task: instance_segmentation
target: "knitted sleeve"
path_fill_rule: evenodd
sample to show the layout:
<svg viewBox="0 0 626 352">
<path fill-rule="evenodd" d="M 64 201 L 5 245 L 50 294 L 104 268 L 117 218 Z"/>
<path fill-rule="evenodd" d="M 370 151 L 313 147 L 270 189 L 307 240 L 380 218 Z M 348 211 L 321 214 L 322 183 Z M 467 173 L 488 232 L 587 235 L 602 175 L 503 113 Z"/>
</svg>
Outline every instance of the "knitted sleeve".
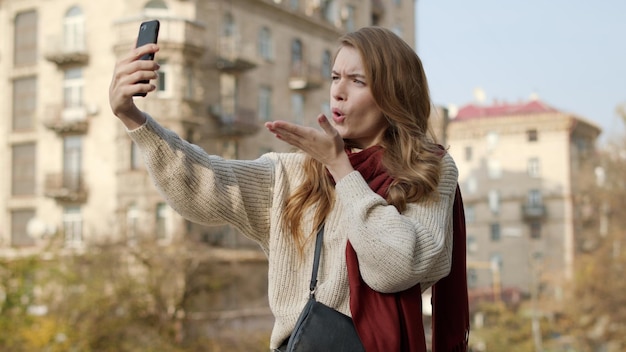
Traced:
<svg viewBox="0 0 626 352">
<path fill-rule="evenodd" d="M 271 197 L 274 174 L 273 162 L 270 158 L 262 157 L 256 160 L 244 161 L 226 160 L 220 157 L 209 155 L 202 149 L 183 140 L 173 132 L 162 127 L 148 115 L 145 125 L 127 132 L 142 151 L 147 168 L 156 187 L 171 207 L 188 220 L 206 225 L 229 223 L 233 225 L 246 235 L 258 241 L 266 242 L 269 231 L 269 212 L 271 208 Z"/>
<path fill-rule="evenodd" d="M 449 273 L 451 266 L 452 240 L 452 219 L 454 196 L 457 183 L 458 172 L 452 158 L 446 154 L 443 159 L 440 182 L 438 187 L 439 199 L 410 204 L 405 212 L 400 214 L 395 207 L 388 205 L 384 199 L 372 191 L 358 172 L 353 172 L 337 183 L 336 189 L 339 206 L 343 207 L 346 218 L 341 221 L 358 258 L 360 271 L 365 282 L 374 290 L 385 293 L 402 291 L 420 283 L 423 290 Z"/>
</svg>

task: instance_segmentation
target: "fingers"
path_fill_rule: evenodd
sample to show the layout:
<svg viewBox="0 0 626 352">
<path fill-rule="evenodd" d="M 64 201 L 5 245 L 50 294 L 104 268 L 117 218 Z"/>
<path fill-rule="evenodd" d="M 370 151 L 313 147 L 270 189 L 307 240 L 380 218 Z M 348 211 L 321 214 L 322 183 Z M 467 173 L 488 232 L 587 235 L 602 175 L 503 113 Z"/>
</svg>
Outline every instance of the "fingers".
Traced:
<svg viewBox="0 0 626 352">
<path fill-rule="evenodd" d="M 265 124 L 266 128 L 278 138 L 292 145 L 300 147 L 299 141 L 303 138 L 304 132 L 302 131 L 303 127 L 284 121 L 276 121 L 272 122 L 266 122 Z"/>
<path fill-rule="evenodd" d="M 337 130 L 331 125 L 327 118 L 324 114 L 319 114 L 317 118 L 318 123 L 325 133 L 331 136 L 335 136 L 337 134 Z"/>
<path fill-rule="evenodd" d="M 139 60 L 143 56 L 149 54 L 154 54 L 160 50 L 159 46 L 155 44 L 146 44 L 136 48 L 132 48 L 127 56 L 120 61 L 122 63 L 126 63 L 135 61 Z M 142 60 L 147 62 L 152 60 Z"/>
<path fill-rule="evenodd" d="M 133 96 L 139 93 L 147 93 L 155 90 L 156 86 L 148 82 L 159 77 L 156 71 L 160 68 L 158 64 L 152 60 L 139 60 L 144 55 L 154 53 L 159 50 L 158 46 L 153 44 L 148 44 L 138 48 L 134 48 L 124 57 L 116 63 L 109 89 L 109 100 L 112 111 L 118 117 L 132 112 L 136 109 L 133 103 Z M 141 81 L 146 81 L 149 83 L 137 83 Z"/>
</svg>

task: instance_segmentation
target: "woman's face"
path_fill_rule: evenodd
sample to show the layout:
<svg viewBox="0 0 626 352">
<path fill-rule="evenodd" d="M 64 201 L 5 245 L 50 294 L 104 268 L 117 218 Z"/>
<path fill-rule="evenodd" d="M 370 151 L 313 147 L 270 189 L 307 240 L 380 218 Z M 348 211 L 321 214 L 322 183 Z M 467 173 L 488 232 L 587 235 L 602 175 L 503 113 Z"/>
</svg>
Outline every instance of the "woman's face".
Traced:
<svg viewBox="0 0 626 352">
<path fill-rule="evenodd" d="M 365 76 L 362 60 L 358 50 L 349 46 L 345 46 L 340 49 L 335 60 L 332 72 L 332 82 L 330 90 L 330 99 L 333 125 L 344 139 L 349 140 L 361 149 L 369 147 L 380 143 L 388 124 L 381 111 L 376 104 Z"/>
</svg>

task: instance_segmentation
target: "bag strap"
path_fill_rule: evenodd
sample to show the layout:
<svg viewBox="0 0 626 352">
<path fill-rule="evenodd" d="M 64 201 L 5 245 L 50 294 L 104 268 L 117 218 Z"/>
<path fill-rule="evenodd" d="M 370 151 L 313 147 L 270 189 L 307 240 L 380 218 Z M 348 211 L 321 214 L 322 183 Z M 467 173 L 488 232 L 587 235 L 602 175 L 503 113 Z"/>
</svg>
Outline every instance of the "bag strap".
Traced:
<svg viewBox="0 0 626 352">
<path fill-rule="evenodd" d="M 324 224 L 322 224 L 319 229 L 317 235 L 315 248 L 314 257 L 310 287 L 310 298 L 314 298 L 317 281 L 318 269 L 320 261 L 321 252 L 323 240 L 324 228 Z"/>
</svg>

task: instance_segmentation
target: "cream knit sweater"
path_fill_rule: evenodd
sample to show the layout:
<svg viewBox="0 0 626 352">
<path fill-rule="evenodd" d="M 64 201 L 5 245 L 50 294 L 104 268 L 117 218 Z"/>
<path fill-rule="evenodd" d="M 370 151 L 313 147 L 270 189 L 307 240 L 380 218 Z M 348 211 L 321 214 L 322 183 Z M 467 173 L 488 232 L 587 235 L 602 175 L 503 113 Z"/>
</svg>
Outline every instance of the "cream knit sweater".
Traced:
<svg viewBox="0 0 626 352">
<path fill-rule="evenodd" d="M 127 133 L 141 149 L 148 169 L 156 186 L 173 209 L 191 221 L 207 225 L 230 223 L 259 244 L 267 256 L 269 265 L 268 280 L 269 305 L 276 321 L 270 339 L 270 348 L 276 348 L 289 336 L 308 297 L 314 244 L 314 240 L 309 241 L 303 258 L 299 257 L 294 241 L 280 226 L 285 199 L 303 180 L 302 164 L 304 157 L 302 153 L 270 153 L 251 161 L 229 160 L 207 154 L 199 147 L 188 143 L 147 116 L 147 122 L 142 126 Z M 345 254 L 346 243 L 349 239 L 358 255 L 361 273 L 366 283 L 375 290 L 382 292 L 399 292 L 421 282 L 423 290 L 448 274 L 451 266 L 452 236 L 452 208 L 457 180 L 457 168 L 448 153 L 443 158 L 438 200 L 412 204 L 401 214 L 372 190 L 356 170 L 336 183 L 336 203 L 326 220 L 324 240 L 316 297 L 319 301 L 350 316 L 348 283 Z M 303 229 L 315 236 L 312 224 Z M 304 220 L 311 220 L 310 212 Z"/>
</svg>

